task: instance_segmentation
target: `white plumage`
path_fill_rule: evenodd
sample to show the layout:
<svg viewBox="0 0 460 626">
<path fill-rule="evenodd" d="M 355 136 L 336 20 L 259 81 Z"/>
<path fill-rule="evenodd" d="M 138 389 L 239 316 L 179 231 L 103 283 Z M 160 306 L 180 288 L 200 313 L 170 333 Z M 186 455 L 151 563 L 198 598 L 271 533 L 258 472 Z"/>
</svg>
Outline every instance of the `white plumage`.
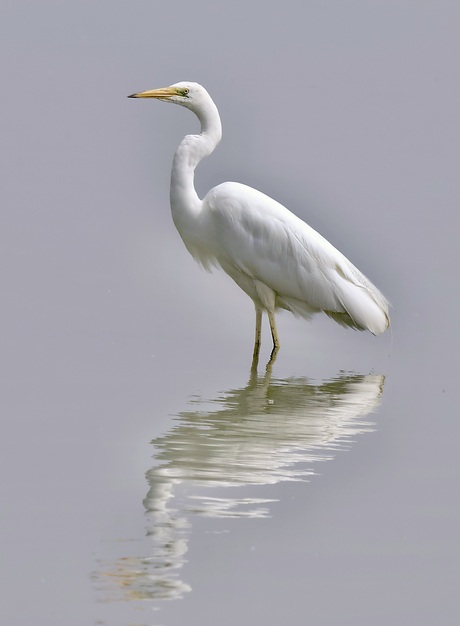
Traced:
<svg viewBox="0 0 460 626">
<path fill-rule="evenodd" d="M 283 308 L 305 318 L 322 311 L 342 325 L 379 334 L 389 327 L 388 302 L 376 287 L 341 253 L 317 232 L 279 203 L 262 193 L 243 184 L 232 182 L 223 183 L 210 190 L 203 200 L 198 199 L 194 186 L 194 171 L 201 159 L 210 154 L 221 139 L 221 124 L 218 110 L 206 90 L 196 83 L 182 82 L 166 88 L 137 93 L 129 97 L 151 97 L 179 104 L 192 110 L 201 121 L 201 134 L 187 135 L 179 145 L 174 158 L 171 176 L 171 209 L 174 222 L 189 252 L 204 268 L 221 267 L 253 300 L 256 310 L 256 337 L 254 354 L 258 355 L 260 344 L 261 311 L 266 311 L 269 318 L 275 353 L 279 345 L 274 315 L 276 309 Z"/>
</svg>

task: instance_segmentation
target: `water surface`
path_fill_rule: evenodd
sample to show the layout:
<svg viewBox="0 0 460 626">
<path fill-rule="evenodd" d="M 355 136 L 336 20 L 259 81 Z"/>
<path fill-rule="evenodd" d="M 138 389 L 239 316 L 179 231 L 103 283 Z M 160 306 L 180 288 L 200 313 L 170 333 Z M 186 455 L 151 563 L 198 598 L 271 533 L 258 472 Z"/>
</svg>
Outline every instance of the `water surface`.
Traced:
<svg viewBox="0 0 460 626">
<path fill-rule="evenodd" d="M 30 2 L 3 2 L 0 45 L 3 64 L 1 226 L 2 307 L 1 368 L 2 401 L 0 618 L 7 626 L 104 624 L 112 626 L 318 625 L 323 626 L 457 626 L 460 549 L 458 374 L 458 290 L 460 49 L 458 4 L 446 2 L 282 2 L 214 4 L 207 2 Z M 317 229 L 358 266 L 391 300 L 392 331 L 379 337 L 348 331 L 319 316 L 308 324 L 283 313 L 278 318 L 281 352 L 268 372 L 269 332 L 264 325 L 259 373 L 249 372 L 255 323 L 252 303 L 225 276 L 202 273 L 187 253 L 172 223 L 168 201 L 170 163 L 179 139 L 198 128 L 192 114 L 184 109 L 125 97 L 135 91 L 167 85 L 180 80 L 198 80 L 211 92 L 223 117 L 223 143 L 199 166 L 196 183 L 200 195 L 224 180 L 238 180 L 271 195 Z"/>
</svg>

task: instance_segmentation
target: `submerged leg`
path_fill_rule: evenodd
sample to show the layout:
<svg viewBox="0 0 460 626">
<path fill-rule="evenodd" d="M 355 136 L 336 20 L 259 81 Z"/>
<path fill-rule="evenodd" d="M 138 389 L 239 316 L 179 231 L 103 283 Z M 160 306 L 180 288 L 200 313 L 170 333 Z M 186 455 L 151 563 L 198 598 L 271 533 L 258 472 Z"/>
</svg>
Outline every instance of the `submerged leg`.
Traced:
<svg viewBox="0 0 460 626">
<path fill-rule="evenodd" d="M 261 335 L 262 315 L 262 311 L 256 305 L 256 316 L 255 339 L 253 355 L 252 364 L 252 369 L 257 369 L 258 362 L 261 342 Z"/>
</svg>

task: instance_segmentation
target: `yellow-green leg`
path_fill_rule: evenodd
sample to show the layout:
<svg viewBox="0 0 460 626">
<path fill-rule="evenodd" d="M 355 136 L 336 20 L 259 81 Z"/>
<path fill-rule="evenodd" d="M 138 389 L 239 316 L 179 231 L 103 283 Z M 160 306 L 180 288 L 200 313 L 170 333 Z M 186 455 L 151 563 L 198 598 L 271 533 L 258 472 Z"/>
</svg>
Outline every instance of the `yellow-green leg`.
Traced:
<svg viewBox="0 0 460 626">
<path fill-rule="evenodd" d="M 276 327 L 275 314 L 269 311 L 267 312 L 271 331 L 273 342 L 273 348 L 275 349 L 279 349 L 280 345 L 280 344 Z"/>
<path fill-rule="evenodd" d="M 270 326 L 273 342 L 273 347 L 272 352 L 270 357 L 270 361 L 274 361 L 275 358 L 280 347 L 280 344 L 276 327 L 275 315 L 274 312 L 267 311 Z"/>
<path fill-rule="evenodd" d="M 253 355 L 252 364 L 252 369 L 257 369 L 258 362 L 261 343 L 261 337 L 262 315 L 262 310 L 256 306 L 256 316 L 255 339 Z"/>
</svg>

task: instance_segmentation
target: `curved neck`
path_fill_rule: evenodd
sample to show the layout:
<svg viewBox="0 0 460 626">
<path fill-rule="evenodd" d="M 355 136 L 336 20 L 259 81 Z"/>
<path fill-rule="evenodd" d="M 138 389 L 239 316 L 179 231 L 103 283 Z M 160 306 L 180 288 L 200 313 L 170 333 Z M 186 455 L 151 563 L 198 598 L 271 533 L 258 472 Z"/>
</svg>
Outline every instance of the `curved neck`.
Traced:
<svg viewBox="0 0 460 626">
<path fill-rule="evenodd" d="M 194 185 L 194 173 L 197 166 L 202 159 L 212 153 L 222 136 L 221 122 L 217 108 L 210 97 L 205 106 L 200 107 L 195 113 L 201 122 L 201 133 L 197 135 L 187 135 L 180 143 L 174 156 L 171 174 L 170 195 L 171 211 L 174 222 L 181 235 L 185 232 L 193 231 L 193 220 L 200 214 L 202 202 L 196 192 Z"/>
</svg>

